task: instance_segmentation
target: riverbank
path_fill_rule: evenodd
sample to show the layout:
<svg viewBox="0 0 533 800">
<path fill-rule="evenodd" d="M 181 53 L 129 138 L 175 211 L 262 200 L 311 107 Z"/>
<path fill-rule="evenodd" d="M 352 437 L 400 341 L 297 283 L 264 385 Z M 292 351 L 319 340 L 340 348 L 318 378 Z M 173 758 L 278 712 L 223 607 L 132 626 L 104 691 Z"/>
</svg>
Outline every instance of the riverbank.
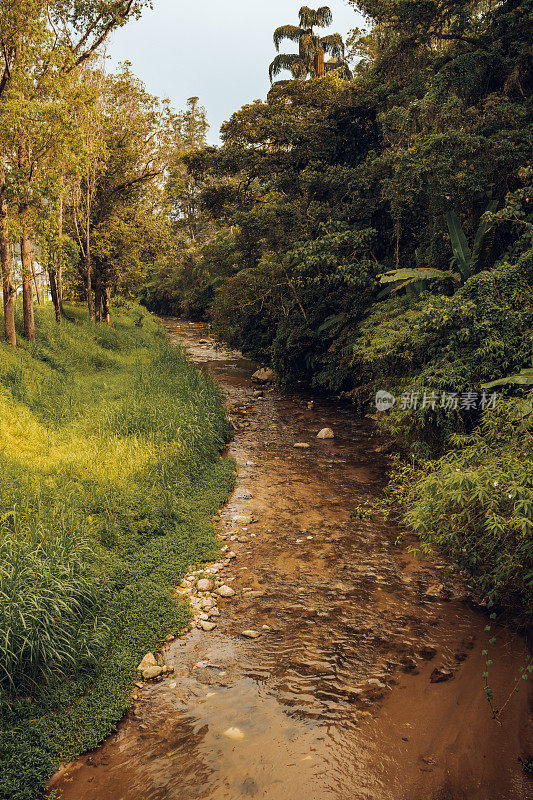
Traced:
<svg viewBox="0 0 533 800">
<path fill-rule="evenodd" d="M 190 364 L 181 348 L 170 345 L 159 323 L 138 307 L 122 310 L 112 328 L 90 325 L 84 312 L 74 308 L 68 310 L 74 321 L 58 328 L 47 314 L 37 315 L 38 344 L 22 343 L 16 352 L 4 344 L 0 349 L 1 490 L 0 495 L 0 588 L 3 598 L 0 613 L 0 799 L 27 800 L 37 797 L 61 757 L 67 759 L 94 747 L 111 732 L 130 705 L 137 664 L 148 650 L 158 648 L 167 636 L 179 634 L 190 622 L 190 607 L 173 592 L 191 563 L 215 559 L 221 547 L 213 533 L 212 517 L 228 494 L 234 481 L 234 464 L 219 455 L 230 434 L 217 386 Z"/>
<path fill-rule="evenodd" d="M 499 723 L 492 719 L 481 677 L 490 650 L 490 678 L 497 704 L 504 704 L 527 654 L 523 640 L 507 628 L 495 626 L 487 632 L 488 616 L 472 609 L 443 559 L 415 559 L 408 553 L 409 540 L 397 545 L 398 528 L 378 518 L 353 518 L 353 507 L 379 499 L 389 465 L 371 421 L 354 419 L 353 411 L 326 400 L 286 394 L 250 382 L 255 365 L 205 336 L 202 326 L 168 319 L 172 340 L 186 345 L 194 362 L 220 382 L 236 431 L 228 452 L 238 463 L 237 488 L 219 518 L 218 537 L 237 557 L 216 569 L 217 580 L 233 589 L 234 595 L 217 598 L 216 628 L 198 629 L 163 647 L 163 659 L 175 672 L 156 684 L 145 684 L 129 714 L 102 747 L 69 765 L 53 784 L 66 800 L 139 800 L 180 800 L 184 797 L 223 800 L 254 796 L 269 800 L 335 800 L 348 797 L 358 800 L 525 800 L 532 785 L 517 758 L 528 759 L 533 744 L 527 683 L 509 701 Z M 319 429 L 332 427 L 335 439 L 317 440 Z"/>
</svg>

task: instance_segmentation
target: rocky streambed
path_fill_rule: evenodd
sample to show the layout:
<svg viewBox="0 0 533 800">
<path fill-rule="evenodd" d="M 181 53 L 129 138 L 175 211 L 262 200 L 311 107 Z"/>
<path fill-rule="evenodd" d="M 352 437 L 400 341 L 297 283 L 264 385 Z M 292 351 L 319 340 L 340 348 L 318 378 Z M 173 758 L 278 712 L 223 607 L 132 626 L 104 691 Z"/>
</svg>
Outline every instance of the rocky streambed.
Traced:
<svg viewBox="0 0 533 800">
<path fill-rule="evenodd" d="M 444 560 L 420 561 L 408 555 L 408 539 L 397 546 L 398 530 L 376 519 L 354 519 L 353 506 L 377 499 L 385 478 L 387 458 L 370 420 L 356 420 L 349 409 L 311 397 L 281 395 L 268 383 L 260 387 L 249 379 L 257 366 L 235 353 L 216 346 L 199 325 L 167 319 L 170 336 L 186 345 L 194 361 L 220 381 L 236 433 L 229 450 L 240 468 L 236 490 L 216 521 L 223 550 L 218 563 L 195 567 L 176 590 L 190 601 L 195 619 L 189 633 L 171 641 L 141 667 L 133 707 L 116 732 L 98 750 L 65 767 L 51 782 L 65 800 L 181 800 L 185 798 L 302 800 L 527 800 L 533 787 L 521 764 L 533 753 L 529 686 L 512 697 L 499 722 L 492 720 L 481 678 L 490 649 L 490 680 L 497 702 L 505 702 L 524 663 L 525 643 L 507 628 L 485 630 L 488 617 L 470 605 L 465 589 L 453 578 Z"/>
</svg>

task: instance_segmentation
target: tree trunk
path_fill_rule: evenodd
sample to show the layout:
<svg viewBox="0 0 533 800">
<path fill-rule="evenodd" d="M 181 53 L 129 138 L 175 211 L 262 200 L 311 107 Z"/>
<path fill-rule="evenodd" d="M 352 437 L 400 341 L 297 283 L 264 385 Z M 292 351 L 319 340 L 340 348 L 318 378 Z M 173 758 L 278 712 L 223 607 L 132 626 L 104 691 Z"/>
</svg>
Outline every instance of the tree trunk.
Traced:
<svg viewBox="0 0 533 800">
<path fill-rule="evenodd" d="M 110 289 L 107 285 L 102 292 L 102 318 L 106 325 L 110 325 Z"/>
<path fill-rule="evenodd" d="M 25 338 L 35 341 L 35 329 L 33 303 L 32 280 L 32 256 L 27 221 L 27 206 L 23 203 L 19 208 L 19 213 L 21 225 L 21 238 L 20 242 L 22 267 L 23 303 L 24 333 Z"/>
<path fill-rule="evenodd" d="M 62 274 L 62 251 L 63 241 L 62 243 L 63 235 L 63 193 L 61 193 L 59 203 L 59 221 L 58 234 L 59 244 L 57 258 L 57 269 L 56 278 L 57 296 L 60 310 L 63 297 Z M 60 318 L 57 320 L 57 309 L 56 311 L 56 320 L 60 325 Z"/>
<path fill-rule="evenodd" d="M 94 322 L 94 312 L 92 290 L 91 258 L 90 249 L 90 196 L 89 185 L 87 182 L 86 199 L 86 210 L 87 214 L 86 219 L 86 273 L 87 293 L 87 297 L 89 316 L 90 320 Z"/>
<path fill-rule="evenodd" d="M 37 299 L 38 306 L 39 305 L 41 305 L 41 301 L 39 289 L 34 266 L 34 262 L 32 258 L 31 263 L 31 268 L 33 281 L 35 288 Z"/>
<path fill-rule="evenodd" d="M 12 265 L 8 230 L 6 188 L 5 170 L 3 164 L 0 164 L 0 258 L 2 273 L 2 280 L 5 340 L 15 347 L 17 343 L 14 318 L 14 301 L 15 291 L 12 283 L 11 274 Z"/>
<path fill-rule="evenodd" d="M 61 304 L 56 278 L 56 272 L 51 269 L 48 272 L 50 284 L 50 290 L 55 311 L 55 319 L 58 325 L 61 323 Z"/>
<path fill-rule="evenodd" d="M 99 285 L 96 285 L 94 294 L 95 296 L 95 322 L 100 323 L 102 319 L 102 304 L 103 298 L 102 291 Z"/>
<path fill-rule="evenodd" d="M 314 63 L 315 77 L 320 78 L 324 77 L 325 71 L 325 58 L 324 50 L 320 47 L 319 47 L 314 57 Z"/>
</svg>

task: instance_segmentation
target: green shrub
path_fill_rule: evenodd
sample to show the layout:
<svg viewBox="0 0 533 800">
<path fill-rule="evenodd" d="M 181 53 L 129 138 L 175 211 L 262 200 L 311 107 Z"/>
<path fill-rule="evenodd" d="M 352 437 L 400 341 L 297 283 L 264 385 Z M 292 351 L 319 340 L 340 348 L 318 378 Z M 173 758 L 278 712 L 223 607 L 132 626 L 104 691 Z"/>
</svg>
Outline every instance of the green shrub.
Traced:
<svg viewBox="0 0 533 800">
<path fill-rule="evenodd" d="M 453 437 L 453 448 L 439 460 L 425 463 L 421 468 L 402 467 L 393 479 L 393 487 L 404 486 L 400 495 L 405 512 L 404 520 L 419 536 L 423 553 L 436 547 L 448 554 L 468 576 L 488 603 L 512 608 L 530 619 L 533 612 L 533 396 L 523 399 L 501 400 L 494 410 L 486 411 L 480 424 L 471 435 Z"/>
</svg>

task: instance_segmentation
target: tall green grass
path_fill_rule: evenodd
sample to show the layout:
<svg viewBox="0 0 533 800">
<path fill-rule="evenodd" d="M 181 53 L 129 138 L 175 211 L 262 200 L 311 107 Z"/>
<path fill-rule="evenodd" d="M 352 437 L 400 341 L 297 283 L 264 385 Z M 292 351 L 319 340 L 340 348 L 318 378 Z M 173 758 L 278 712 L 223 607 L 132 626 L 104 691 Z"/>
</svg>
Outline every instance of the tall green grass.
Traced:
<svg viewBox="0 0 533 800">
<path fill-rule="evenodd" d="M 145 312 L 135 307 L 120 314 L 111 328 L 90 325 L 83 311 L 73 308 L 68 311 L 73 320 L 58 328 L 46 311 L 37 315 L 37 344 L 22 343 L 18 351 L 0 344 L 0 800 L 33 800 L 61 758 L 68 758 L 99 743 L 127 709 L 136 665 L 147 650 L 157 647 L 168 633 L 180 631 L 189 620 L 188 607 L 177 600 L 171 591 L 191 563 L 216 557 L 218 550 L 211 517 L 230 490 L 234 479 L 234 464 L 218 456 L 230 433 L 216 386 L 189 363 L 183 351 L 169 344 L 161 327 Z"/>
</svg>

